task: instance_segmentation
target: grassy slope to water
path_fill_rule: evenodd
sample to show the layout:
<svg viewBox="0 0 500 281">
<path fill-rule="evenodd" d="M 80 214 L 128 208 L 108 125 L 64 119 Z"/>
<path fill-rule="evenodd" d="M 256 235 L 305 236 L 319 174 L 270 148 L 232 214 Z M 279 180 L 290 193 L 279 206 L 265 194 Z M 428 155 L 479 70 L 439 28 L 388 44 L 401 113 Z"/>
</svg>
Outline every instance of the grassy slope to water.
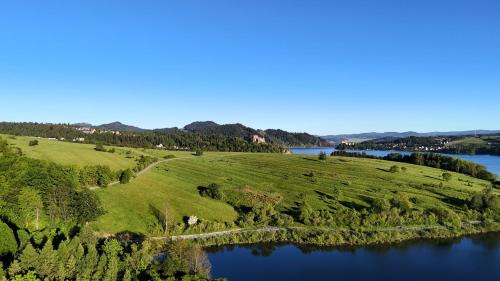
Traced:
<svg viewBox="0 0 500 281">
<path fill-rule="evenodd" d="M 282 211 L 292 212 L 305 197 L 313 209 L 327 209 L 331 207 L 331 194 L 335 188 L 342 190 L 341 204 L 347 207 L 356 208 L 368 207 L 372 198 L 392 198 L 395 192 L 404 192 L 418 199 L 415 208 L 424 209 L 441 205 L 454 208 L 450 203 L 462 205 L 472 192 L 479 191 L 490 184 L 461 174 L 454 174 L 451 182 L 444 182 L 441 178 L 442 170 L 425 167 L 379 160 L 333 157 L 329 157 L 327 161 L 317 161 L 317 156 L 237 153 L 206 153 L 201 157 L 194 157 L 191 152 L 176 152 L 160 150 L 115 147 L 116 153 L 100 152 L 94 150 L 94 145 L 39 139 L 39 145 L 31 147 L 27 143 L 34 138 L 26 137 L 1 136 L 13 146 L 20 147 L 26 156 L 71 165 L 107 165 L 116 170 L 134 166 L 138 156 L 147 155 L 159 158 L 170 154 L 178 157 L 161 164 L 125 185 L 118 185 L 96 191 L 102 201 L 107 213 L 93 224 L 97 230 L 103 233 L 118 233 L 124 231 L 146 233 L 148 229 L 147 225 L 155 220 L 154 212 L 162 213 L 167 205 L 171 223 L 180 222 L 184 216 L 195 215 L 204 220 L 224 222 L 233 222 L 237 215 L 233 207 L 222 201 L 201 197 L 198 192 L 198 187 L 214 183 L 220 184 L 228 200 L 247 205 L 264 200 L 281 200 L 277 208 Z M 407 167 L 407 172 L 391 173 L 387 171 L 394 164 Z M 307 176 L 310 172 L 314 172 L 314 177 Z M 438 187 L 441 182 L 444 186 Z"/>
<path fill-rule="evenodd" d="M 162 211 L 167 206 L 172 223 L 180 222 L 183 216 L 195 215 L 204 220 L 225 222 L 233 221 L 237 215 L 231 206 L 221 201 L 201 197 L 198 193 L 198 186 L 205 186 L 211 183 L 219 183 L 228 198 L 234 202 L 248 203 L 253 200 L 266 200 L 270 198 L 282 198 L 277 208 L 283 211 L 292 211 L 305 197 L 314 209 L 328 209 L 331 205 L 331 194 L 335 186 L 342 190 L 341 204 L 353 208 L 369 207 L 370 198 L 392 198 L 395 192 L 404 192 L 418 200 L 414 208 L 425 209 L 440 205 L 455 208 L 449 203 L 460 204 L 470 197 L 471 193 L 489 186 L 488 182 L 453 173 L 453 179 L 447 183 L 442 180 L 442 170 L 408 164 L 396 164 L 408 168 L 406 172 L 392 173 L 388 172 L 389 168 L 396 163 L 380 160 L 333 157 L 329 157 L 327 161 L 319 161 L 316 156 L 268 154 L 245 154 L 207 153 L 202 157 L 194 157 L 169 161 L 162 164 L 127 185 L 116 186 L 97 191 L 108 212 L 94 225 L 98 231 L 106 233 L 117 233 L 125 230 L 145 234 L 147 223 L 154 219 L 152 210 L 156 209 Z M 309 172 L 314 172 L 314 177 L 308 177 Z M 441 182 L 444 186 L 438 187 Z"/>
</svg>

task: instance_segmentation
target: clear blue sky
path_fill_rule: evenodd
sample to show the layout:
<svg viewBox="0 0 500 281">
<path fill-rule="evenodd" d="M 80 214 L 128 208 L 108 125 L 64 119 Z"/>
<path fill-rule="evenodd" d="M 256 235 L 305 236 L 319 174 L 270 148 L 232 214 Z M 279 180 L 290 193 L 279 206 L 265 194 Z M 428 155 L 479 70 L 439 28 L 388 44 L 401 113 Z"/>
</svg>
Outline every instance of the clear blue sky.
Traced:
<svg viewBox="0 0 500 281">
<path fill-rule="evenodd" d="M 278 128 L 322 134 L 374 131 L 500 129 L 500 0 L 342 1 L 233 1 L 151 1 L 90 1 L 20 1 L 3 1 L 0 11 L 0 121 L 80 122 L 103 123 L 117 120 L 146 128 L 182 126 L 192 121 L 211 120 L 221 123 L 239 122 L 257 128 Z"/>
</svg>

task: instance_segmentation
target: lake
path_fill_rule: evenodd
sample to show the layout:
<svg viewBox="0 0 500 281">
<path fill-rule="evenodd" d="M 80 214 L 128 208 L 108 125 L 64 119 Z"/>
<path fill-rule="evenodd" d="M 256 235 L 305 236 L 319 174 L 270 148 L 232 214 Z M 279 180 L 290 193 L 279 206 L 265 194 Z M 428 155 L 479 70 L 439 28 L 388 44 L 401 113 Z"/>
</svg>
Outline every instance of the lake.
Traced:
<svg viewBox="0 0 500 281">
<path fill-rule="evenodd" d="M 212 264 L 212 275 L 217 278 L 226 277 L 231 281 L 300 280 L 385 280 L 425 281 L 436 280 L 494 280 L 500 276 L 500 232 L 457 239 L 416 241 L 412 241 L 390 246 L 373 246 L 357 248 L 327 248 L 301 247 L 293 245 L 259 244 L 252 245 L 228 246 L 208 249 L 209 258 Z"/>
<path fill-rule="evenodd" d="M 500 156 L 484 155 L 477 155 L 455 154 L 447 154 L 447 155 L 455 157 L 474 162 L 480 164 L 484 166 L 491 172 L 496 174 L 500 177 Z M 328 155 L 336 149 L 328 147 L 322 148 L 294 148 L 290 149 L 293 154 L 313 154 L 318 155 L 322 151 L 326 152 Z M 376 156 L 381 157 L 388 155 L 390 153 L 394 153 L 409 154 L 412 152 L 407 152 L 387 150 L 365 150 L 361 151 L 357 150 L 352 150 L 352 152 L 364 152 L 367 154 Z"/>
</svg>

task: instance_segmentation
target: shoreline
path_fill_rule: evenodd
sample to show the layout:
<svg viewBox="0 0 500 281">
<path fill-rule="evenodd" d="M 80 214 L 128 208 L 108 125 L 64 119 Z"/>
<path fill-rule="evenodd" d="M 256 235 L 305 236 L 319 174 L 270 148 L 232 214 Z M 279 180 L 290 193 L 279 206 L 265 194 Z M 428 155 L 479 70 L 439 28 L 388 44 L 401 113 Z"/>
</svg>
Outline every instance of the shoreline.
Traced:
<svg viewBox="0 0 500 281">
<path fill-rule="evenodd" d="M 172 241 L 187 240 L 207 248 L 213 247 L 232 246 L 265 243 L 280 243 L 293 244 L 299 246 L 332 247 L 361 247 L 379 245 L 383 245 L 390 246 L 414 240 L 434 240 L 464 237 L 470 235 L 474 235 L 492 233 L 500 233 L 500 223 L 495 222 L 490 225 L 482 226 L 471 224 L 465 224 L 459 229 L 454 229 L 443 226 L 430 226 L 416 229 L 395 227 L 386 229 L 376 230 L 325 229 L 317 228 L 286 228 L 268 227 L 268 231 L 261 231 L 264 229 L 255 229 L 251 230 L 245 229 L 220 231 L 225 234 L 210 236 L 210 233 L 173 236 L 171 238 L 159 237 L 146 238 L 145 240 L 154 241 Z M 194 236 L 201 236 L 197 238 L 182 239 L 182 237 L 192 237 Z"/>
</svg>

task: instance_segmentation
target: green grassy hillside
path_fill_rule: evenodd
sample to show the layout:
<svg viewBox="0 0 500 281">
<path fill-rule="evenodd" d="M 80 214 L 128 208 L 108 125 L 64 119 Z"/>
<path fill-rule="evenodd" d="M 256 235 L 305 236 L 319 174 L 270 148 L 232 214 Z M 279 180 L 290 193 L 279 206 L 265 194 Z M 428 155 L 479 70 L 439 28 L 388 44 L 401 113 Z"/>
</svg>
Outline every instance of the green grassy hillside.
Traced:
<svg viewBox="0 0 500 281">
<path fill-rule="evenodd" d="M 138 156 L 143 155 L 153 156 L 160 158 L 166 155 L 171 154 L 178 156 L 189 155 L 192 153 L 186 152 L 168 152 L 163 150 L 143 149 L 128 148 L 120 147 L 106 146 L 107 149 L 115 148 L 115 153 L 101 152 L 95 150 L 95 145 L 76 143 L 40 138 L 17 136 L 0 135 L 4 139 L 12 146 L 19 147 L 27 157 L 46 160 L 61 164 L 82 166 L 87 165 L 107 165 L 113 170 L 132 168 L 135 164 L 135 160 Z M 35 146 L 29 146 L 30 140 L 38 140 L 39 144 Z"/>
<path fill-rule="evenodd" d="M 330 226 L 332 218 L 353 211 L 348 216 L 359 216 L 376 221 L 392 216 L 389 210 L 378 213 L 379 217 L 368 218 L 375 199 L 383 199 L 398 209 L 396 219 L 384 225 L 398 225 L 404 221 L 410 224 L 429 222 L 414 220 L 415 216 L 428 218 L 435 207 L 454 211 L 462 216 L 462 220 L 479 219 L 480 214 L 476 212 L 471 217 L 463 207 L 468 203 L 472 195 L 489 187 L 491 183 L 453 172 L 450 181 L 443 180 L 443 170 L 426 167 L 381 160 L 340 157 L 330 157 L 325 161 L 320 161 L 316 155 L 292 155 L 257 153 L 205 153 L 202 157 L 193 156 L 192 152 L 176 152 L 161 150 L 118 147 L 105 147 L 115 149 L 114 153 L 96 151 L 94 145 L 39 139 L 39 144 L 33 147 L 27 144 L 34 138 L 3 136 L 11 146 L 20 147 L 26 156 L 71 165 L 107 165 L 114 170 L 133 167 L 141 155 L 153 156 L 160 159 L 168 155 L 175 155 L 175 159 L 169 159 L 135 178 L 128 184 L 112 186 L 95 191 L 101 200 L 106 213 L 91 225 L 101 234 L 113 234 L 127 231 L 147 235 L 158 235 L 166 208 L 170 225 L 179 225 L 189 216 L 197 216 L 204 223 L 213 224 L 208 228 L 188 229 L 193 232 L 233 227 L 236 221 L 242 226 L 258 227 L 271 222 L 241 223 L 250 210 L 257 212 L 265 205 L 271 205 L 274 211 L 291 216 L 295 225 L 311 225 Z M 199 190 L 216 183 L 223 196 L 217 199 L 201 196 Z M 312 222 L 299 217 L 306 204 L 313 211 L 324 210 L 328 213 L 314 214 Z M 410 201 L 410 210 L 404 210 L 390 200 L 402 196 Z M 399 172 L 389 172 L 392 165 L 400 166 Z"/>
<path fill-rule="evenodd" d="M 204 220 L 224 222 L 232 222 L 237 215 L 232 206 L 256 204 L 263 201 L 268 201 L 277 204 L 277 209 L 286 213 L 293 213 L 301 202 L 306 199 L 313 209 L 328 209 L 333 207 L 333 193 L 340 189 L 342 194 L 339 201 L 345 207 L 359 210 L 370 206 L 373 198 L 382 198 L 391 199 L 396 192 L 403 192 L 409 195 L 415 203 L 413 208 L 420 210 L 441 206 L 454 209 L 465 203 L 472 193 L 479 191 L 490 185 L 490 183 L 460 174 L 454 174 L 449 182 L 442 181 L 442 170 L 407 164 L 397 164 L 406 168 L 406 172 L 390 173 L 389 168 L 396 163 L 387 161 L 338 157 L 329 157 L 327 161 L 319 161 L 316 156 L 265 154 L 239 154 L 209 153 L 202 157 L 176 159 L 162 164 L 127 185 L 115 186 L 97 191 L 108 212 L 95 225 L 98 231 L 108 233 L 127 231 L 146 233 L 148 224 L 154 219 L 154 210 L 162 211 L 167 205 L 171 223 L 179 223 L 184 216 L 195 215 Z M 225 195 L 225 200 L 216 200 L 199 196 L 198 186 L 206 186 L 211 183 L 216 183 L 220 185 Z"/>
</svg>

